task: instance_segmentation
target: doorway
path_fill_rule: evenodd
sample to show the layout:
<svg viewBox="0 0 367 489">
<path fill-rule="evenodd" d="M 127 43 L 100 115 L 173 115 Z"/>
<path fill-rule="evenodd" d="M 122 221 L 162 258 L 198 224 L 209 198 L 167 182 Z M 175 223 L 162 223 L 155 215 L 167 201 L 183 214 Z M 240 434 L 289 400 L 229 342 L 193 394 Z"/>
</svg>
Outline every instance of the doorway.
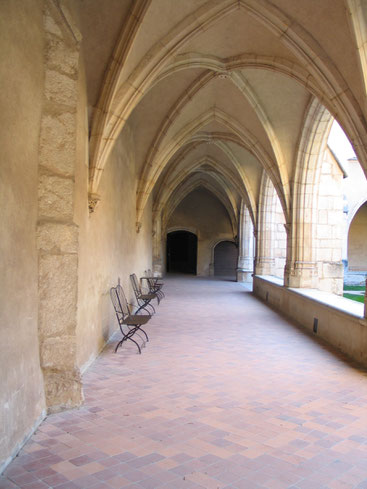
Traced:
<svg viewBox="0 0 367 489">
<path fill-rule="evenodd" d="M 238 249 L 235 243 L 228 241 L 222 241 L 215 246 L 214 253 L 214 276 L 225 276 L 231 278 L 236 278 L 236 273 L 238 258 Z"/>
<path fill-rule="evenodd" d="M 197 236 L 191 232 L 185 231 L 175 231 L 167 234 L 167 272 L 171 272 L 192 274 L 196 275 L 197 263 Z"/>
</svg>

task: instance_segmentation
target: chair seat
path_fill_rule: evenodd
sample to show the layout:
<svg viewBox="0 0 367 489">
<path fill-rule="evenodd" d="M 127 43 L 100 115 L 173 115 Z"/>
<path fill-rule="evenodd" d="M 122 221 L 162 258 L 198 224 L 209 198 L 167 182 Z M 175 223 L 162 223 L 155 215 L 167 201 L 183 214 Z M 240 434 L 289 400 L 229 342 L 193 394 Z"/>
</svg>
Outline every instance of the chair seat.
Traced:
<svg viewBox="0 0 367 489">
<path fill-rule="evenodd" d="M 143 325 L 147 323 L 150 319 L 150 316 L 138 315 L 129 315 L 131 316 L 127 316 L 123 321 L 123 324 L 130 325 Z"/>
<path fill-rule="evenodd" d="M 156 298 L 156 294 L 142 294 L 140 297 L 141 299 L 146 300 L 152 300 Z"/>
</svg>

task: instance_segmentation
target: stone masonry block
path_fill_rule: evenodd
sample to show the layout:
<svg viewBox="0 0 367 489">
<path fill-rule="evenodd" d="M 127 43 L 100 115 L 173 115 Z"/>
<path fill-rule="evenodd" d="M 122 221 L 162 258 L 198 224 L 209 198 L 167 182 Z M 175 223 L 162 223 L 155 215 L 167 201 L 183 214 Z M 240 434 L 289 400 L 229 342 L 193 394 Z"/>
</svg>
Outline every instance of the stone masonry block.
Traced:
<svg viewBox="0 0 367 489">
<path fill-rule="evenodd" d="M 75 368 L 73 369 L 66 369 L 60 370 L 46 369 L 43 371 L 45 387 L 46 403 L 50 413 L 55 412 L 80 406 L 83 401 L 82 384 L 79 369 Z"/>
<path fill-rule="evenodd" d="M 62 253 L 78 253 L 78 227 L 72 224 L 68 224 L 44 222 L 39 224 L 37 231 L 38 249 L 42 251 L 55 254 Z"/>
<path fill-rule="evenodd" d="M 321 224 L 317 225 L 317 237 L 321 239 L 324 238 L 328 238 L 330 235 L 330 228 L 328 225 L 324 225 Z"/>
<path fill-rule="evenodd" d="M 343 264 L 339 262 L 335 263 L 323 263 L 322 266 L 322 277 L 325 278 L 343 278 L 343 273 L 344 269 L 343 268 Z"/>
<path fill-rule="evenodd" d="M 330 248 L 326 248 L 322 249 L 320 247 L 317 251 L 317 256 L 318 260 L 323 261 L 331 261 L 332 259 L 332 251 Z"/>
<path fill-rule="evenodd" d="M 76 155 L 76 140 L 75 136 L 76 126 L 76 118 L 74 113 L 64 113 L 56 116 L 48 115 L 43 116 L 41 124 L 40 147 L 40 164 L 45 167 L 69 176 L 74 174 L 75 161 Z"/>
<path fill-rule="evenodd" d="M 39 259 L 39 326 L 41 338 L 69 335 L 75 335 L 77 314 L 77 283 L 78 259 L 76 254 L 62 255 L 41 255 Z"/>
<path fill-rule="evenodd" d="M 39 217 L 42 218 L 69 219 L 73 219 L 73 197 L 74 183 L 72 179 L 59 177 L 54 175 L 47 175 L 45 174 L 40 176 L 39 181 Z"/>
<path fill-rule="evenodd" d="M 45 93 L 46 97 L 49 101 L 54 102 L 60 104 L 66 105 L 74 109 L 76 105 L 77 99 L 77 90 L 76 81 L 68 76 L 53 70 L 47 70 L 45 78 Z"/>
<path fill-rule="evenodd" d="M 51 67 L 75 78 L 77 74 L 78 64 L 79 52 L 74 48 L 67 46 L 64 41 L 54 38 L 50 38 L 48 41 L 46 51 L 47 66 Z"/>
<path fill-rule="evenodd" d="M 76 364 L 76 341 L 75 336 L 62 336 L 64 337 L 52 338 L 46 338 L 41 345 L 41 364 L 42 368 L 51 368 L 59 370 L 66 369 L 73 369 Z"/>
<path fill-rule="evenodd" d="M 318 213 L 318 220 L 319 224 L 327 224 L 328 222 L 328 211 L 324 210 L 320 210 Z"/>
<path fill-rule="evenodd" d="M 47 33 L 56 36 L 58 36 L 61 40 L 63 36 L 62 32 L 59 27 L 56 23 L 48 9 L 47 8 L 44 17 L 44 28 Z"/>
</svg>

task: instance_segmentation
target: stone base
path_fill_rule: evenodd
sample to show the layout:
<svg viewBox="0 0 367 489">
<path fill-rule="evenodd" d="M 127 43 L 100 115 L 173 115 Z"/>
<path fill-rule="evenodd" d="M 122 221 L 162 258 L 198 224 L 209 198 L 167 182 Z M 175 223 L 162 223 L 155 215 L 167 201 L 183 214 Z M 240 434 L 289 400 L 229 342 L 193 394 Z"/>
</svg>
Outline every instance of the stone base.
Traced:
<svg viewBox="0 0 367 489">
<path fill-rule="evenodd" d="M 153 268 L 152 273 L 153 271 L 153 276 L 162 278 L 161 277 L 163 276 L 163 268 L 162 263 L 153 263 Z"/>
<path fill-rule="evenodd" d="M 291 265 L 286 264 L 284 274 L 284 286 L 292 288 L 317 288 L 318 282 L 318 272 L 316 264 L 313 262 L 306 263 L 302 262 L 297 262 Z"/>
<path fill-rule="evenodd" d="M 59 371 L 44 369 L 43 374 L 44 374 L 45 390 L 46 402 L 48 413 L 52 413 L 59 412 L 64 410 L 78 407 L 83 403 L 84 399 L 82 388 L 82 384 L 79 369 L 74 369 L 70 371 Z"/>
<path fill-rule="evenodd" d="M 237 269 L 236 274 L 236 281 L 239 282 L 245 282 L 247 283 L 252 282 L 253 278 L 253 271 L 249 270 L 245 270 Z"/>
</svg>

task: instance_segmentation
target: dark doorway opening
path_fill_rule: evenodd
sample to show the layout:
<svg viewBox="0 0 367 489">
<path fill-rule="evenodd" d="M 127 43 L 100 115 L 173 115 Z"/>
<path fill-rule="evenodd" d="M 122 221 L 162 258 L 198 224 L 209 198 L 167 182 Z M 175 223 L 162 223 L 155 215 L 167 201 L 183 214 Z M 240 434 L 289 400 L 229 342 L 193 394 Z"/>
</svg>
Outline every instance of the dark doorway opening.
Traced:
<svg viewBox="0 0 367 489">
<path fill-rule="evenodd" d="M 187 231 L 176 231 L 167 234 L 167 272 L 186 273 L 196 275 L 197 261 L 197 238 L 195 234 Z"/>
<path fill-rule="evenodd" d="M 236 273 L 238 258 L 238 249 L 235 243 L 228 241 L 222 241 L 215 246 L 214 253 L 214 276 L 225 276 L 231 278 L 236 278 Z"/>
</svg>

